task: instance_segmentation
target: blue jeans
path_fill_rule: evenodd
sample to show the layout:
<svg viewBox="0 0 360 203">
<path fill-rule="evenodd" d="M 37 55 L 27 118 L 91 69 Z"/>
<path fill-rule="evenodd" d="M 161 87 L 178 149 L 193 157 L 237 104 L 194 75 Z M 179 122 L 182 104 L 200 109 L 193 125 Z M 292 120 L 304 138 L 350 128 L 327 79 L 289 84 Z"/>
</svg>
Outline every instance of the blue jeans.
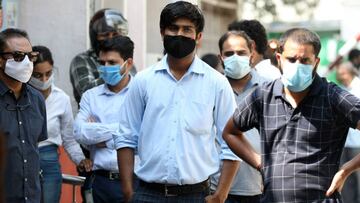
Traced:
<svg viewBox="0 0 360 203">
<path fill-rule="evenodd" d="M 170 196 L 167 197 L 163 194 L 155 191 L 143 186 L 141 185 L 142 184 L 138 185 L 137 190 L 136 190 L 132 200 L 132 203 L 204 203 L 205 201 L 205 197 L 210 194 L 210 190 L 199 193 L 187 194 L 188 195 Z"/>
<path fill-rule="evenodd" d="M 40 167 L 42 171 L 43 179 L 42 188 L 44 188 L 42 191 L 43 195 L 44 203 L 58 203 L 60 199 L 62 179 L 61 171 L 59 162 L 58 147 L 57 145 L 50 145 L 48 146 L 41 147 L 39 148 L 40 160 Z"/>
</svg>

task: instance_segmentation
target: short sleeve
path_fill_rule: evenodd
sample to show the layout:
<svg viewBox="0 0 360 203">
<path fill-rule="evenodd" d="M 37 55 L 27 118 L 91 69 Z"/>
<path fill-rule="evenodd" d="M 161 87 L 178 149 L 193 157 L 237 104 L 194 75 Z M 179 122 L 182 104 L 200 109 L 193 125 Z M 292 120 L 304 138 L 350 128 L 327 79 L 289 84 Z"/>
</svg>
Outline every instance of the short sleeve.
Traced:
<svg viewBox="0 0 360 203">
<path fill-rule="evenodd" d="M 259 92 L 260 94 L 260 88 L 261 87 L 257 86 L 239 103 L 233 115 L 233 120 L 235 125 L 240 131 L 244 132 L 249 130 L 253 128 L 258 128 L 259 124 L 259 113 L 261 112 L 260 105 Z"/>
<path fill-rule="evenodd" d="M 353 95 L 347 91 L 342 89 L 334 84 L 330 84 L 328 87 L 329 89 L 330 95 L 329 93 L 329 98 L 332 103 L 332 105 L 335 110 L 337 114 L 337 116 L 341 116 L 345 123 L 347 125 L 352 128 L 356 129 L 357 128 L 357 124 L 360 119 L 360 99 Z"/>
</svg>

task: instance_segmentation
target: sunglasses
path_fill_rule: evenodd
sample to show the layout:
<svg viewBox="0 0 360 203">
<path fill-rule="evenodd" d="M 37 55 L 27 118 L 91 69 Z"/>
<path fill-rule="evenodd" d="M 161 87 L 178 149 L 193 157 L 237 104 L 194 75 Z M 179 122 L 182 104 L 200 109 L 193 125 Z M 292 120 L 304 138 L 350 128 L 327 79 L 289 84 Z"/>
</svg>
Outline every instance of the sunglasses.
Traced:
<svg viewBox="0 0 360 203">
<path fill-rule="evenodd" d="M 0 54 L 2 58 L 7 59 L 11 59 L 13 58 L 15 62 L 20 62 L 24 60 L 25 56 L 29 56 L 28 57 L 31 62 L 35 62 L 37 59 L 39 55 L 39 52 L 33 52 L 35 51 L 29 52 L 25 52 L 16 51 L 12 52 L 1 52 Z"/>
</svg>

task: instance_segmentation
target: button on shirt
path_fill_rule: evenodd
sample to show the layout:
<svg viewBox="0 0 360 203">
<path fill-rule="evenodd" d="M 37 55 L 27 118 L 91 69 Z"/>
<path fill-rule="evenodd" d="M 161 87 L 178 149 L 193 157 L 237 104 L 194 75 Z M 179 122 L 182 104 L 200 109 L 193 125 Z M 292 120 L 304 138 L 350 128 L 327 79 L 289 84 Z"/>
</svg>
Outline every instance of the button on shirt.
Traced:
<svg viewBox="0 0 360 203">
<path fill-rule="evenodd" d="M 6 153 L 5 186 L 6 202 L 23 202 L 27 199 L 27 202 L 36 203 L 40 202 L 40 190 L 39 171 L 40 169 L 38 147 L 38 142 L 47 139 L 46 122 L 46 116 L 45 103 L 42 95 L 36 90 L 26 84 L 23 84 L 20 96 L 17 101 L 11 90 L 0 80 L 0 127 L 4 133 L 7 141 L 6 148 Z"/>
<path fill-rule="evenodd" d="M 113 135 L 118 131 L 120 118 L 119 115 L 119 110 L 123 103 L 130 84 L 118 93 L 111 92 L 105 84 L 98 86 L 86 91 L 83 95 L 81 99 L 79 112 L 76 117 L 74 127 L 75 140 L 82 144 L 88 146 L 91 158 L 93 161 L 93 170 L 98 170 L 100 169 L 112 171 L 118 171 L 117 158 L 117 153 L 114 147 Z M 106 142 L 107 147 L 101 148 L 96 147 L 95 145 L 101 142 Z M 95 118 L 95 122 L 88 122 L 89 117 Z"/>
<path fill-rule="evenodd" d="M 119 133 L 114 136 L 116 149 L 127 147 L 137 149 L 140 160 L 139 167 L 134 168 L 136 175 L 142 180 L 149 182 L 176 184 L 194 184 L 205 180 L 219 169 L 219 156 L 215 144 L 215 135 L 222 143 L 221 159 L 240 160 L 231 152 L 220 136 L 226 123 L 231 116 L 236 107 L 234 96 L 231 88 L 226 78 L 196 57 L 185 74 L 180 80 L 176 80 L 171 73 L 165 56 L 160 62 L 136 75 L 119 115 L 120 121 Z M 214 130 L 214 126 L 218 129 L 216 134 Z"/>
<path fill-rule="evenodd" d="M 45 101 L 46 105 L 47 115 L 47 125 L 48 139 L 39 143 L 39 147 L 41 147 L 53 144 L 60 146 L 62 143 L 65 149 L 74 163 L 79 164 L 81 160 L 85 158 L 83 154 L 79 144 L 75 140 L 73 133 L 73 117 L 71 105 L 69 96 L 65 92 L 53 85 L 51 88 L 51 92 Z"/>
<path fill-rule="evenodd" d="M 241 102 L 234 114 L 234 123 L 242 132 L 254 127 L 258 128 L 261 136 L 263 168 L 264 172 L 264 191 L 262 202 L 340 202 L 338 193 L 326 200 L 325 194 L 331 183 L 332 179 L 339 168 L 339 161 L 349 127 L 355 128 L 360 118 L 360 100 L 346 91 L 330 83 L 316 75 L 307 95 L 295 110 L 285 98 L 283 91 L 283 85 L 279 79 L 257 88 Z"/>
</svg>

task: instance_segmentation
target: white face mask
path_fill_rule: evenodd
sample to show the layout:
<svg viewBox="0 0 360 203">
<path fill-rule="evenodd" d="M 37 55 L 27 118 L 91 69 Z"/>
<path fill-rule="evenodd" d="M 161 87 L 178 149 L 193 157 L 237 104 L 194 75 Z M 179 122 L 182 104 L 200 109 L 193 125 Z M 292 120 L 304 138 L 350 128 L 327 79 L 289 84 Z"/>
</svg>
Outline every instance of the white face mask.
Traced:
<svg viewBox="0 0 360 203">
<path fill-rule="evenodd" d="M 240 79 L 247 75 L 251 70 L 251 68 L 249 64 L 250 62 L 250 58 L 247 56 L 240 56 L 236 54 L 226 58 L 224 61 L 224 67 L 225 65 L 224 71 L 225 75 L 233 79 Z"/>
<path fill-rule="evenodd" d="M 24 61 L 18 62 L 17 62 L 13 59 L 9 59 L 6 61 L 5 70 L 4 69 L 5 74 L 6 74 L 12 78 L 21 82 L 24 83 L 28 82 L 32 74 L 33 70 L 33 62 L 30 61 L 27 55 L 26 55 L 23 60 Z"/>
<path fill-rule="evenodd" d="M 48 78 L 48 80 L 44 82 L 32 76 L 30 79 L 29 84 L 35 88 L 39 90 L 46 90 L 53 84 L 54 78 L 54 74 L 50 74 L 52 75 Z"/>
</svg>

